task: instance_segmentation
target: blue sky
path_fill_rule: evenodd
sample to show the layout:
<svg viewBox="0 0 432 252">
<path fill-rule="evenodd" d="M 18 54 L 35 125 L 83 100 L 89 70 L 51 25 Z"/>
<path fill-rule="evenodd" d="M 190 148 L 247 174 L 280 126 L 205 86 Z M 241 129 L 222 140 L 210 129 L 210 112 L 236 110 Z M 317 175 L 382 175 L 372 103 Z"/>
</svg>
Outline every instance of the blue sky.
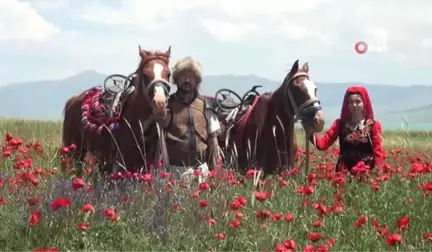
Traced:
<svg viewBox="0 0 432 252">
<path fill-rule="evenodd" d="M 252 74 L 275 80 L 282 80 L 294 61 L 299 58 L 301 64 L 309 62 L 311 77 L 318 82 L 337 82 L 356 81 L 376 84 L 419 85 L 430 85 L 432 78 L 432 1 L 428 0 L 294 0 L 154 0 L 0 0 L 0 84 L 37 80 L 64 78 L 90 69 L 103 73 L 119 73 L 128 74 L 134 70 L 138 62 L 138 44 L 149 50 L 165 50 L 172 45 L 172 63 L 184 56 L 192 56 L 201 61 L 205 74 Z M 359 55 L 354 52 L 354 45 L 359 39 L 371 44 L 387 45 L 388 52 Z"/>
</svg>

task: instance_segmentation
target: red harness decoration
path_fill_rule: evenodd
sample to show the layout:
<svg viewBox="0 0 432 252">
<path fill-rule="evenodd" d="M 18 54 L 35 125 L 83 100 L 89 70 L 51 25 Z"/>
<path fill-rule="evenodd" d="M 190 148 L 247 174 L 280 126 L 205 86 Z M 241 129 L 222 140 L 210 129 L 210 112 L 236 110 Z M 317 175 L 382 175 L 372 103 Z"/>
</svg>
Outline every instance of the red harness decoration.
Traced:
<svg viewBox="0 0 432 252">
<path fill-rule="evenodd" d="M 82 111 L 82 122 L 86 128 L 93 132 L 96 131 L 100 135 L 105 125 L 111 130 L 117 129 L 120 119 L 120 115 L 116 110 L 113 114 L 113 118 L 109 118 L 108 113 L 109 115 L 108 106 L 100 99 L 104 93 L 103 88 L 99 87 L 95 87 L 87 91 L 86 98 L 83 103 L 81 107 Z"/>
<path fill-rule="evenodd" d="M 261 96 L 256 96 L 252 105 L 249 109 L 240 119 L 237 124 L 236 135 L 238 146 L 239 147 L 241 148 L 243 143 L 242 144 L 243 136 L 246 124 L 248 121 L 257 103 Z"/>
</svg>

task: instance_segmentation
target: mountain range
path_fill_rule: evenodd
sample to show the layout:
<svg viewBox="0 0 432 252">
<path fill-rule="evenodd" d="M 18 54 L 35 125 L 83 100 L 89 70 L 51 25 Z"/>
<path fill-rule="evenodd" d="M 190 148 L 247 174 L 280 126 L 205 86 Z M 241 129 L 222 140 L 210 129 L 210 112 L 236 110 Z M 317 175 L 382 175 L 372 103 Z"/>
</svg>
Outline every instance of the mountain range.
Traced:
<svg viewBox="0 0 432 252">
<path fill-rule="evenodd" d="M 351 85 L 363 85 L 369 90 L 376 116 L 383 124 L 396 125 L 406 118 L 408 122 L 424 124 L 432 123 L 432 102 L 430 98 L 432 93 L 432 86 L 400 86 L 384 84 L 346 83 L 325 83 L 317 82 L 318 94 L 326 116 L 326 121 L 330 122 L 338 117 L 344 93 L 347 87 Z M 62 119 L 62 113 L 65 102 L 69 97 L 93 86 L 102 85 L 107 75 L 91 70 L 59 80 L 43 80 L 31 82 L 9 84 L 0 86 L 0 116 L 5 117 L 28 119 L 55 120 Z M 228 87 L 241 95 L 254 85 L 263 85 L 258 91 L 263 92 L 275 90 L 280 85 L 282 81 L 274 81 L 252 75 L 237 76 L 233 75 L 219 75 L 215 76 L 204 76 L 201 90 L 202 94 L 214 96 L 217 90 Z"/>
</svg>

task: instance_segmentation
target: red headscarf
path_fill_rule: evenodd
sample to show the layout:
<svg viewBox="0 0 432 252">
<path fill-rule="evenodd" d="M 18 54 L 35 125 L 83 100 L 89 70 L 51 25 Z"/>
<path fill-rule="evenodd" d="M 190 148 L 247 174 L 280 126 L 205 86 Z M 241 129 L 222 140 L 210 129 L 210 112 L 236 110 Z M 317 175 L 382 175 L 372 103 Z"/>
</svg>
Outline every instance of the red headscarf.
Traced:
<svg viewBox="0 0 432 252">
<path fill-rule="evenodd" d="M 355 94 L 359 94 L 362 98 L 364 106 L 364 113 L 365 119 L 374 119 L 374 115 L 371 101 L 368 92 L 365 87 L 359 86 L 352 86 L 347 89 L 347 90 L 345 94 L 343 103 L 341 113 L 340 119 L 345 120 L 350 120 L 351 118 L 351 114 L 349 110 L 349 102 L 348 100 L 350 95 Z"/>
</svg>

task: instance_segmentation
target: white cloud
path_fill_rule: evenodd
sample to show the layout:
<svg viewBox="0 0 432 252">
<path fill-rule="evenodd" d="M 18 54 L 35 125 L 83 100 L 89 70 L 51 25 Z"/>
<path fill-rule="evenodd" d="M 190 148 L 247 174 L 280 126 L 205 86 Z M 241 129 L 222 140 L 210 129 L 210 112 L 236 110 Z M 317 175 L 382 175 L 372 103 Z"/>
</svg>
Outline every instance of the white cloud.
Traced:
<svg viewBox="0 0 432 252">
<path fill-rule="evenodd" d="M 3 65 L 0 65 L 0 75 L 3 74 L 7 73 L 8 69 L 8 67 Z"/>
<path fill-rule="evenodd" d="M 41 16 L 37 12 L 29 3 L 16 0 L 0 0 L 0 40 L 18 39 L 31 40 L 44 41 L 60 30 L 52 24 L 48 22 Z"/>
<path fill-rule="evenodd" d="M 426 48 L 432 48 L 432 38 L 423 38 L 421 42 L 422 46 Z"/>
<path fill-rule="evenodd" d="M 176 17 L 179 13 L 190 10 L 203 10 L 210 11 L 214 13 L 223 13 L 236 20 L 237 22 L 225 20 L 213 20 L 207 17 L 202 22 L 205 28 L 219 40 L 224 41 L 240 40 L 241 35 L 234 35 L 232 31 L 237 31 L 246 36 L 260 24 L 260 18 L 266 18 L 272 20 L 286 20 L 286 16 L 290 13 L 306 12 L 311 11 L 323 4 L 329 4 L 336 0 L 306 0 L 302 1 L 294 0 L 274 0 L 270 1 L 254 0 L 240 0 L 236 1 L 228 0 L 206 0 L 208 1 L 194 0 L 179 1 L 173 0 L 161 0 L 153 2 L 150 6 L 149 2 L 138 0 L 128 0 L 122 2 L 120 7 L 115 7 L 103 4 L 99 2 L 91 2 L 87 4 L 81 17 L 88 21 L 110 25 L 127 25 L 138 28 L 143 31 L 153 31 L 162 29 L 168 25 L 170 25 L 168 21 Z M 293 37 L 303 36 L 307 33 L 300 30 L 307 29 L 299 24 L 295 24 L 297 31 Z M 222 28 L 216 28 L 216 25 L 224 26 L 227 30 L 228 35 L 221 32 Z M 276 27 L 268 27 L 272 29 L 281 28 L 285 24 L 281 24 Z"/>
<path fill-rule="evenodd" d="M 52 11 L 63 10 L 70 7 L 70 1 L 68 0 L 39 0 L 32 2 L 32 4 L 38 11 L 44 11 L 48 12 Z"/>
<path fill-rule="evenodd" d="M 395 60 L 401 62 L 402 62 L 406 60 L 406 55 L 401 53 L 395 53 Z"/>
<path fill-rule="evenodd" d="M 249 35 L 256 30 L 256 26 L 250 23 L 238 24 L 230 22 L 225 21 L 221 21 L 210 19 L 206 19 L 202 21 L 202 25 L 208 30 L 211 35 L 223 42 L 239 42 L 243 41 L 248 38 Z"/>
<path fill-rule="evenodd" d="M 0 0 L 0 54 L 5 61 L 12 60 L 4 64 L 9 73 L 0 74 L 0 78 L 15 76 L 22 65 L 34 72 L 34 79 L 91 69 L 106 73 L 118 72 L 129 73 L 138 63 L 137 44 L 151 50 L 158 49 L 164 50 L 172 44 L 172 61 L 187 55 L 197 57 L 203 63 L 206 73 L 249 73 L 280 80 L 294 60 L 309 61 L 316 81 L 339 81 L 360 80 L 364 82 L 394 82 L 406 84 L 413 80 L 422 83 L 430 83 L 427 78 L 416 74 L 418 68 L 432 64 L 428 48 L 432 48 L 432 17 L 429 13 L 432 8 L 431 0 L 413 0 L 408 2 L 400 0 L 368 0 L 358 1 L 334 0 L 248 0 L 182 0 L 160 0 L 151 2 L 140 0 L 33 0 L 31 5 L 13 0 L 7 1 L 28 10 L 33 14 L 6 15 L 12 12 L 10 7 L 3 7 L 5 0 Z M 380 54 L 356 55 L 353 45 L 360 40 L 377 45 L 387 45 L 390 52 Z M 7 32 L 3 31 L 5 17 L 9 18 L 7 23 L 26 24 Z M 385 68 L 390 72 L 405 71 L 405 79 L 378 71 Z M 61 27 L 61 33 L 54 33 L 59 29 L 46 21 L 41 15 L 50 20 L 56 20 L 56 26 Z M 31 37 L 31 42 L 16 41 L 23 37 Z M 8 42 L 2 41 L 4 33 L 10 38 Z M 35 32 L 43 27 L 49 32 Z M 27 21 L 38 16 L 39 21 Z M 11 16 L 17 20 L 10 21 Z M 432 73 L 428 73 L 430 80 Z"/>
<path fill-rule="evenodd" d="M 333 0 L 309 0 L 305 1 L 289 0 L 281 0 L 265 1 L 259 0 L 237 1 L 221 0 L 223 1 L 218 1 L 223 10 L 233 16 L 241 18 L 246 18 L 258 15 L 273 16 L 273 17 L 284 14 L 296 12 L 305 12 L 313 10 L 317 8 L 321 4 L 327 4 L 335 1 Z"/>
<path fill-rule="evenodd" d="M 123 1 L 120 6 L 111 6 L 104 4 L 101 2 L 92 2 L 86 3 L 84 11 L 81 15 L 84 19 L 92 22 L 110 25 L 126 25 L 138 27 L 143 30 L 155 30 L 159 29 L 164 25 L 166 20 L 172 17 L 176 11 L 183 11 L 196 8 L 202 6 L 206 6 L 205 1 L 188 0 L 184 1 L 168 0 L 163 0 L 153 1 L 150 5 L 148 1 L 131 0 L 129 1 Z"/>
<path fill-rule="evenodd" d="M 388 42 L 388 30 L 382 29 L 377 27 L 373 27 L 369 29 L 368 30 L 369 34 L 372 35 L 372 39 L 374 43 L 379 44 L 387 44 Z"/>
</svg>

